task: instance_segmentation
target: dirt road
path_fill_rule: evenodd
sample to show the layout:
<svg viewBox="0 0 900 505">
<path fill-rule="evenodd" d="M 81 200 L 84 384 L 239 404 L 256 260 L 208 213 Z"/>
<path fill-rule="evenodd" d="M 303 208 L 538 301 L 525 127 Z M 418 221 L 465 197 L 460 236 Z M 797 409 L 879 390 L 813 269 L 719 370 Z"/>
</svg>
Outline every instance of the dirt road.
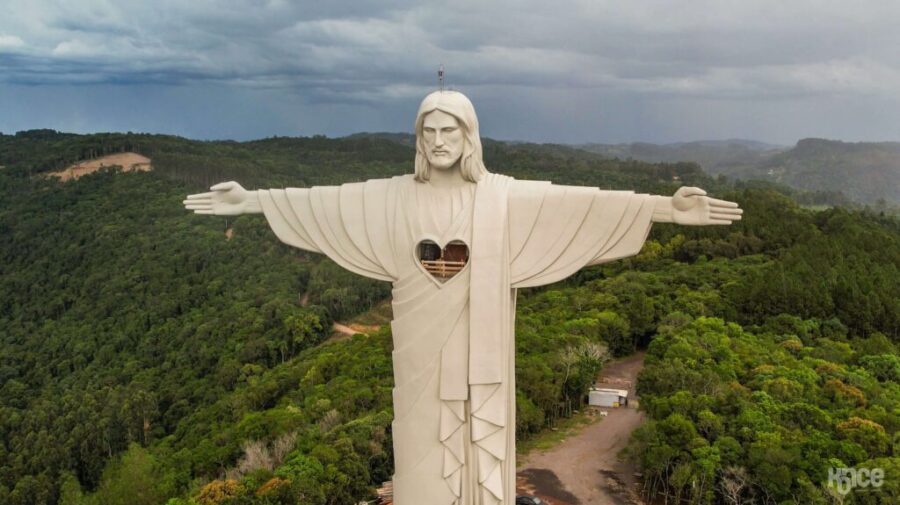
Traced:
<svg viewBox="0 0 900 505">
<path fill-rule="evenodd" d="M 364 325 L 356 323 L 342 324 L 343 323 L 333 322 L 332 334 L 329 340 L 342 340 L 351 337 L 356 334 L 368 334 L 377 331 L 380 327 L 377 325 Z"/>
<path fill-rule="evenodd" d="M 644 354 L 641 353 L 609 363 L 601 373 L 600 386 L 629 390 L 629 407 L 605 409 L 609 414 L 599 422 L 589 425 L 580 432 L 548 451 L 528 454 L 519 458 L 518 485 L 522 494 L 532 494 L 540 497 L 552 505 L 643 505 L 636 491 L 635 469 L 632 465 L 619 461 L 618 454 L 627 444 L 631 432 L 643 422 L 643 414 L 638 412 L 634 388 L 636 377 L 643 365 Z"/>
</svg>

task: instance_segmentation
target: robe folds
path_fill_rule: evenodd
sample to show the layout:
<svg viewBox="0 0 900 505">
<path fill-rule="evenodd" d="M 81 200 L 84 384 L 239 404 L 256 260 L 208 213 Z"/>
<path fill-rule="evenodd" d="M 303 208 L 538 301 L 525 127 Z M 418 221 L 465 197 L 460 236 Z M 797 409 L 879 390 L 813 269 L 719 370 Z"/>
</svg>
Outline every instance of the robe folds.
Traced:
<svg viewBox="0 0 900 505">
<path fill-rule="evenodd" d="M 544 285 L 564 279 L 581 268 L 637 254 L 648 235 L 655 203 L 654 196 L 624 191 L 603 191 L 596 188 L 553 185 L 542 181 L 520 181 L 491 173 L 479 182 L 442 190 L 414 180 L 412 175 L 327 187 L 258 191 L 263 212 L 279 239 L 292 246 L 325 254 L 343 268 L 367 277 L 392 282 L 394 399 L 393 443 L 395 460 L 394 501 L 397 505 L 512 505 L 515 500 L 515 406 L 514 325 L 516 288 Z M 427 272 L 417 258 L 417 245 L 427 239 L 441 246 L 460 240 L 469 247 L 469 261 L 458 274 L 442 282 Z"/>
</svg>

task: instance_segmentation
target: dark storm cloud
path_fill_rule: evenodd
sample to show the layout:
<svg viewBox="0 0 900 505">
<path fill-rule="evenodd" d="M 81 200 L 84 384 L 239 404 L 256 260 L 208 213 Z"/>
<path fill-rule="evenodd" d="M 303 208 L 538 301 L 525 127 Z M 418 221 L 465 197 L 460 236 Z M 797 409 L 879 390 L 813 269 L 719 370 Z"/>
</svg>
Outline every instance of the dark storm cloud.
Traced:
<svg viewBox="0 0 900 505">
<path fill-rule="evenodd" d="M 344 2 L 161 0 L 155 2 L 92 0 L 61 2 L 12 0 L 0 22 L 0 80 L 8 91 L 31 85 L 80 97 L 66 87 L 137 86 L 146 93 L 150 86 L 218 90 L 210 93 L 153 93 L 160 100 L 211 100 L 213 96 L 259 100 L 260 109 L 269 110 L 268 103 L 289 102 L 310 121 L 331 113 L 328 106 L 368 106 L 372 120 L 333 129 L 351 132 L 358 126 L 407 130 L 409 125 L 392 123 L 390 108 L 413 103 L 435 86 L 434 71 L 439 62 L 446 65 L 448 84 L 471 95 L 482 113 L 491 110 L 494 134 L 553 140 L 686 139 L 718 135 L 752 136 L 764 132 L 767 140 L 789 140 L 811 134 L 847 134 L 848 124 L 823 131 L 815 108 L 840 108 L 841 120 L 858 122 L 855 136 L 898 135 L 895 115 L 863 121 L 862 110 L 900 111 L 895 89 L 900 89 L 900 38 L 896 33 L 900 4 L 890 1 L 693 1 L 463 1 L 428 3 L 391 0 Z M 23 123 L 0 112 L 0 129 Z"/>
</svg>

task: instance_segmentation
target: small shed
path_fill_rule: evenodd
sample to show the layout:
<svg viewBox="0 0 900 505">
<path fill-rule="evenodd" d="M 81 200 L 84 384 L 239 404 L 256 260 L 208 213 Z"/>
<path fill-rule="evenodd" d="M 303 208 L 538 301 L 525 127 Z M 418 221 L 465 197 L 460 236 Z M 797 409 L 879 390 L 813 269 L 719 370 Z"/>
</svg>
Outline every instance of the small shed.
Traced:
<svg viewBox="0 0 900 505">
<path fill-rule="evenodd" d="M 628 390 L 597 388 L 592 388 L 589 392 L 589 405 L 601 407 L 614 407 L 627 406 L 628 402 Z"/>
</svg>

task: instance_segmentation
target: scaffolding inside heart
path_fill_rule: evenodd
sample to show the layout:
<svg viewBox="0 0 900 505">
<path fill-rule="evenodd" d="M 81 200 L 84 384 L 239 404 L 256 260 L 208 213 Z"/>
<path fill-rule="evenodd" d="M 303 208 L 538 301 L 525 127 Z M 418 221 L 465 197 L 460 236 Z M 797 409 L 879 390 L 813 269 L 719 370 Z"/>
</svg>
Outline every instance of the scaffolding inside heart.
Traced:
<svg viewBox="0 0 900 505">
<path fill-rule="evenodd" d="M 469 250 L 467 245 L 458 239 L 448 243 L 443 247 L 431 240 L 426 239 L 418 243 L 415 254 L 425 270 L 440 282 L 445 282 L 461 271 L 467 263 L 469 258 Z"/>
</svg>

